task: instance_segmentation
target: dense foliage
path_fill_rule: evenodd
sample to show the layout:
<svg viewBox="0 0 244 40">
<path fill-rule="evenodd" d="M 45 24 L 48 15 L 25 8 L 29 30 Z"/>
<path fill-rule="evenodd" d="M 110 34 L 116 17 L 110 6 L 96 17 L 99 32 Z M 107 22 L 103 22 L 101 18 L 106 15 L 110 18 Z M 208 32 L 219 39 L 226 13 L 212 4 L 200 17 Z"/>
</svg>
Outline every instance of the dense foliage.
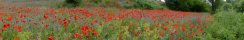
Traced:
<svg viewBox="0 0 244 40">
<path fill-rule="evenodd" d="M 236 7 L 238 12 L 244 12 L 244 1 L 240 1 L 238 5 L 235 5 L 238 7 Z"/>
<path fill-rule="evenodd" d="M 209 5 L 204 1 L 206 0 L 186 0 L 188 1 L 184 0 L 166 0 L 166 5 L 167 5 L 169 9 L 183 11 L 188 11 L 201 12 L 209 12 L 210 10 L 210 5 Z"/>
<path fill-rule="evenodd" d="M 71 0 L 66 0 L 64 4 L 63 5 L 63 6 L 74 7 L 81 6 L 85 6 L 90 5 L 91 6 L 106 7 L 116 7 L 121 8 L 136 9 L 164 9 L 165 8 L 162 2 L 158 1 L 146 0 L 82 0 L 78 1 L 74 0 L 73 1 Z"/>
<path fill-rule="evenodd" d="M 244 21 L 243 17 L 244 19 L 244 14 L 241 14 L 234 11 L 221 11 L 214 15 L 214 21 L 212 21 L 211 25 L 208 26 L 207 29 L 206 31 L 205 29 L 206 35 L 202 35 L 204 36 L 209 40 L 240 40 L 244 39 L 244 31 L 243 33 L 244 27 L 243 28 L 244 24 L 243 26 L 244 22 Z"/>
</svg>

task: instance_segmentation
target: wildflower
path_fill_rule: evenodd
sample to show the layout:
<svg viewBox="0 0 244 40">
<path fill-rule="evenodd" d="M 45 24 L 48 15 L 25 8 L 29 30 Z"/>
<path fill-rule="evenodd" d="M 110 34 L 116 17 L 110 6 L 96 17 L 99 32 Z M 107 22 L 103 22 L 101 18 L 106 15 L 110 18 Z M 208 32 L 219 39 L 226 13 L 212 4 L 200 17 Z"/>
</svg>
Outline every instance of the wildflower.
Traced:
<svg viewBox="0 0 244 40">
<path fill-rule="evenodd" d="M 187 27 L 182 27 L 182 32 L 185 32 L 186 28 Z"/>
<path fill-rule="evenodd" d="M 21 14 L 20 15 L 19 17 L 21 18 L 24 18 L 25 16 Z"/>
<path fill-rule="evenodd" d="M 93 32 L 93 34 L 97 36 L 98 34 L 98 32 Z"/>
<path fill-rule="evenodd" d="M 48 27 L 49 25 L 50 24 L 45 24 L 45 27 Z"/>
<path fill-rule="evenodd" d="M 27 21 L 25 20 L 21 20 L 21 22 L 25 23 Z"/>
<path fill-rule="evenodd" d="M 4 24 L 4 27 L 10 27 L 10 24 Z"/>
<path fill-rule="evenodd" d="M 81 28 L 82 32 L 82 34 L 89 34 L 90 30 L 89 31 L 89 26 L 82 26 L 82 30 Z"/>
<path fill-rule="evenodd" d="M 78 20 L 78 16 L 74 16 L 74 20 Z"/>
<path fill-rule="evenodd" d="M 102 23 L 100 23 L 99 26 L 102 26 Z"/>
<path fill-rule="evenodd" d="M 203 32 L 202 29 L 198 29 L 198 32 L 201 33 Z"/>
<path fill-rule="evenodd" d="M 49 40 L 54 40 L 54 37 L 53 36 L 49 36 L 48 39 Z"/>
<path fill-rule="evenodd" d="M 8 21 L 12 21 L 12 17 L 8 17 L 7 19 Z"/>
<path fill-rule="evenodd" d="M 159 34 L 162 38 L 164 35 L 164 33 L 163 32 L 159 32 Z"/>
<path fill-rule="evenodd" d="M 47 19 L 48 17 L 48 15 L 46 13 L 43 17 L 45 18 L 43 19 Z"/>
<path fill-rule="evenodd" d="M 190 27 L 194 27 L 194 25 L 192 24 L 190 24 Z"/>
<path fill-rule="evenodd" d="M 9 26 L 10 28 L 10 24 L 4 24 L 3 29 L 2 27 L 2 31 L 5 31 Z"/>
<path fill-rule="evenodd" d="M 22 28 L 22 26 L 19 26 L 17 32 L 21 32 Z"/>
<path fill-rule="evenodd" d="M 178 39 L 179 40 L 183 40 L 180 36 Z"/>
<path fill-rule="evenodd" d="M 177 28 L 179 25 L 177 24 L 173 24 L 173 26 Z"/>
<path fill-rule="evenodd" d="M 156 28 L 158 28 L 159 24 L 155 24 Z"/>
<path fill-rule="evenodd" d="M 168 30 L 167 26 L 163 26 L 164 31 L 165 30 Z"/>
<path fill-rule="evenodd" d="M 0 19 L 1 20 L 2 20 L 1 16 Z"/>
<path fill-rule="evenodd" d="M 78 33 L 76 33 L 72 36 L 75 38 L 79 37 L 81 35 Z"/>
<path fill-rule="evenodd" d="M 14 40 L 19 40 L 19 38 L 18 37 L 14 37 Z"/>
<path fill-rule="evenodd" d="M 197 29 L 200 29 L 200 25 L 197 25 Z"/>
<path fill-rule="evenodd" d="M 8 28 L 3 27 L 2 30 L 3 31 L 4 31 Z"/>
</svg>

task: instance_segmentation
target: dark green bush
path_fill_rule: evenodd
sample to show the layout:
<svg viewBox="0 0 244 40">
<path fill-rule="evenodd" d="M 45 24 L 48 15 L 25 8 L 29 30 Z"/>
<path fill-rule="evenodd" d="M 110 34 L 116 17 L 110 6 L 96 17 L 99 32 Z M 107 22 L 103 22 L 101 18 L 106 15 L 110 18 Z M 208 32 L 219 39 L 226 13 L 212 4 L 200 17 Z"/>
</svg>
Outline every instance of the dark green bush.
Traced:
<svg viewBox="0 0 244 40">
<path fill-rule="evenodd" d="M 79 6 L 84 2 L 81 0 L 65 0 L 65 2 L 59 7 L 75 7 Z"/>
<path fill-rule="evenodd" d="M 236 7 L 238 12 L 244 12 L 244 1 L 241 1 L 239 5 L 236 6 L 238 7 Z"/>
<path fill-rule="evenodd" d="M 154 1 L 150 0 L 152 1 L 148 0 L 130 0 L 130 2 L 128 3 L 123 4 L 125 5 L 121 5 L 126 8 L 130 8 L 143 9 L 164 9 L 164 7 L 162 6 L 165 6 L 161 4 L 163 3 L 156 1 Z"/>
<path fill-rule="evenodd" d="M 164 0 L 166 1 L 166 5 L 167 5 L 169 9 L 183 11 L 188 11 L 201 12 L 209 12 L 210 10 L 210 5 L 209 5 L 204 1 L 206 0 Z"/>
</svg>

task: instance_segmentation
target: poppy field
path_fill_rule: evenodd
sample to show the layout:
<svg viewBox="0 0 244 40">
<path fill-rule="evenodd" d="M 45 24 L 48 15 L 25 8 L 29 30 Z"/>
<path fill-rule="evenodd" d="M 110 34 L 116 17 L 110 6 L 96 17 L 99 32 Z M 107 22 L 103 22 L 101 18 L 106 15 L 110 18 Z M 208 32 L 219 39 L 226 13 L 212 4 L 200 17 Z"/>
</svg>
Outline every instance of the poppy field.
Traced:
<svg viewBox="0 0 244 40">
<path fill-rule="evenodd" d="M 113 8 L 93 7 L 89 7 L 67 8 L 51 8 L 29 7 L 20 7 L 10 6 L 12 7 L 4 6 L 0 6 L 0 29 L 1 27 L 0 36 L 0 40 L 196 40 L 201 39 L 202 36 L 205 32 L 206 28 L 209 24 L 210 20 L 211 22 L 213 17 L 206 13 L 190 12 L 185 12 L 169 10 L 149 10 L 133 9 Z"/>
<path fill-rule="evenodd" d="M 209 21 L 211 17 L 206 14 L 201 14 L 190 12 L 183 12 L 167 10 L 150 10 L 124 9 L 120 9 L 98 8 L 83 8 L 69 9 L 63 8 L 59 9 L 55 9 L 49 8 L 51 9 L 39 10 L 38 8 L 18 7 L 14 8 L 10 8 L 10 10 L 14 10 L 18 13 L 12 13 L 6 14 L 8 13 L 1 12 L 0 24 L 1 31 L 0 38 L 4 40 L 25 40 L 29 39 L 34 40 L 67 40 L 77 39 L 92 40 L 97 40 L 101 39 L 108 40 L 159 40 L 165 39 L 172 40 L 195 39 L 197 39 L 196 37 L 197 35 L 201 35 L 204 31 L 208 21 Z"/>
</svg>

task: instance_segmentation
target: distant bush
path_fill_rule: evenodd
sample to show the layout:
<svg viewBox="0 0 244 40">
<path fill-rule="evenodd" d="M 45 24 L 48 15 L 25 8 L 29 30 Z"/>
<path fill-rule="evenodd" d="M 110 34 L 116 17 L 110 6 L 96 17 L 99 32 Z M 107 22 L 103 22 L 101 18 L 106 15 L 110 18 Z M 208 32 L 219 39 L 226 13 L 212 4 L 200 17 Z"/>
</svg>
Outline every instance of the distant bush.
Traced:
<svg viewBox="0 0 244 40">
<path fill-rule="evenodd" d="M 188 11 L 201 12 L 209 12 L 210 10 L 210 5 L 209 5 L 204 1 L 206 0 L 186 0 L 188 1 L 184 0 L 164 0 L 166 1 L 166 5 L 167 5 L 169 9 L 183 11 Z"/>
<path fill-rule="evenodd" d="M 66 0 L 63 5 L 64 7 L 68 6 L 66 7 L 71 7 L 84 6 L 88 5 L 88 4 L 93 6 L 106 7 L 116 7 L 121 8 L 136 9 L 164 9 L 165 7 L 163 6 L 165 6 L 162 2 L 158 1 L 150 0 L 86 0 L 88 1 L 80 0 Z"/>
<path fill-rule="evenodd" d="M 143 0 L 133 0 L 129 1 L 130 2 L 123 4 L 125 5 L 121 5 L 125 8 L 131 8 L 144 9 L 164 9 L 165 8 L 163 4 L 162 3 L 162 2 L 157 1 Z"/>
</svg>

